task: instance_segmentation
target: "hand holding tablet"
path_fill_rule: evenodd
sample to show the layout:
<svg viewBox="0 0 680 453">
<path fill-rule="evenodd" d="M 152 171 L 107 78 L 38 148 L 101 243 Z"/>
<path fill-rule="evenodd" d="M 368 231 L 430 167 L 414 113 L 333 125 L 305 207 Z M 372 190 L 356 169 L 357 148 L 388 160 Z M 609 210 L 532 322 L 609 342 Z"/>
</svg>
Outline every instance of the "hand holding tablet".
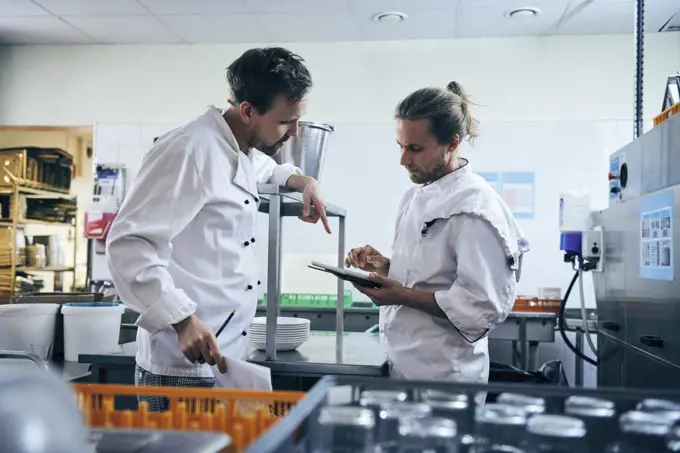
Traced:
<svg viewBox="0 0 680 453">
<path fill-rule="evenodd" d="M 334 275 L 338 278 L 356 285 L 371 288 L 379 288 L 381 287 L 380 283 L 370 280 L 366 275 L 332 266 L 314 261 L 312 261 L 311 265 L 307 266 L 313 269 L 329 273 Z"/>
</svg>

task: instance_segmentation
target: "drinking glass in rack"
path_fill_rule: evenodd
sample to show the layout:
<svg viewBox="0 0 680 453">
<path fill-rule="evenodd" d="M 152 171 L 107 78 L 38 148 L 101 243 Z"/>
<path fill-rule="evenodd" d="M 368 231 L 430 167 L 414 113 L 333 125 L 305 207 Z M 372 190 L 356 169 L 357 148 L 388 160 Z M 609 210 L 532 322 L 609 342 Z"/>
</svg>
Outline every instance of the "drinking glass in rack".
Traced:
<svg viewBox="0 0 680 453">
<path fill-rule="evenodd" d="M 525 438 L 527 414 L 523 408 L 495 403 L 490 403 L 476 408 L 475 415 L 474 441 L 469 450 L 472 453 L 526 453 L 523 447 Z"/>
<path fill-rule="evenodd" d="M 318 420 L 320 430 L 318 446 L 314 449 L 314 453 L 375 453 L 375 448 L 374 436 L 375 418 L 371 410 L 359 407 L 345 406 L 327 406 L 321 410 Z"/>
<path fill-rule="evenodd" d="M 590 453 L 586 439 L 586 427 L 585 423 L 577 418 L 563 415 L 543 414 L 538 414 L 529 418 L 527 425 L 527 434 L 526 447 L 527 453 Z"/>
<path fill-rule="evenodd" d="M 497 397 L 496 402 L 502 404 L 523 408 L 528 414 L 539 414 L 545 412 L 545 400 L 541 398 L 526 395 L 511 393 L 502 393 Z"/>
<path fill-rule="evenodd" d="M 455 421 L 449 419 L 438 417 L 427 417 L 423 418 L 404 418 L 400 420 L 399 432 L 398 449 L 398 453 L 458 453 L 458 438 L 457 427 Z"/>
<path fill-rule="evenodd" d="M 425 418 L 431 416 L 431 409 L 427 404 L 415 402 L 394 402 L 390 403 L 386 403 L 381 406 L 378 422 L 376 443 L 381 453 L 395 453 L 399 452 L 399 448 L 400 436 L 399 432 L 401 424 L 407 420 Z"/>
<path fill-rule="evenodd" d="M 614 443 L 618 434 L 618 421 L 616 417 L 616 411 L 615 404 L 611 401 L 604 399 L 580 396 L 570 396 L 565 402 L 565 414 L 570 416 L 577 417 L 585 423 L 587 432 L 586 437 L 591 452 L 606 452 L 608 447 Z"/>
<path fill-rule="evenodd" d="M 637 411 L 630 411 L 622 414 L 619 421 L 620 433 L 620 442 L 610 450 L 613 452 L 622 453 L 660 453 L 666 451 L 667 437 L 671 431 L 674 420 L 663 413 L 656 413 Z"/>
</svg>

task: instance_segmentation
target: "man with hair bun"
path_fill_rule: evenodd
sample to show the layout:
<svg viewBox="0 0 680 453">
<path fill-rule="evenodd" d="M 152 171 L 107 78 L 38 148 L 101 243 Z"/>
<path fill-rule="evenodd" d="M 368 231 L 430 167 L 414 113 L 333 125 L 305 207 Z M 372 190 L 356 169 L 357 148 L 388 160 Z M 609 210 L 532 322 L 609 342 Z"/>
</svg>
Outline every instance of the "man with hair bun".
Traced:
<svg viewBox="0 0 680 453">
<path fill-rule="evenodd" d="M 411 93 L 396 108 L 397 142 L 401 150 L 400 162 L 416 185 L 405 194 L 399 207 L 394 240 L 390 259 L 369 245 L 351 249 L 344 264 L 370 272 L 369 278 L 381 284 L 380 288 L 355 287 L 380 307 L 380 336 L 392 376 L 407 379 L 487 383 L 489 374 L 488 332 L 506 319 L 514 304 L 523 255 L 530 248 L 512 214 L 502 199 L 484 179 L 473 173 L 468 160 L 458 156 L 463 141 L 471 142 L 478 136 L 478 122 L 472 117 L 468 98 L 460 83 L 450 82 L 446 88 L 424 88 Z"/>
</svg>

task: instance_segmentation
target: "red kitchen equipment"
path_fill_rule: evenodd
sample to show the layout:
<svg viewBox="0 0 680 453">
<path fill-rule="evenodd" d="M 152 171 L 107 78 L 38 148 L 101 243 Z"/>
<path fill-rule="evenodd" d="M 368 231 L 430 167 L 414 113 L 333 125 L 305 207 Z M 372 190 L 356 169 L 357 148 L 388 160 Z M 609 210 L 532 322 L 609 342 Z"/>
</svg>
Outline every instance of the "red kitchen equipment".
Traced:
<svg viewBox="0 0 680 453">
<path fill-rule="evenodd" d="M 113 222 L 122 203 L 125 189 L 125 168 L 121 165 L 97 165 L 96 169 L 95 186 L 92 202 L 88 207 L 85 214 L 85 223 L 84 234 L 86 238 L 104 242 L 109 232 Z"/>
</svg>

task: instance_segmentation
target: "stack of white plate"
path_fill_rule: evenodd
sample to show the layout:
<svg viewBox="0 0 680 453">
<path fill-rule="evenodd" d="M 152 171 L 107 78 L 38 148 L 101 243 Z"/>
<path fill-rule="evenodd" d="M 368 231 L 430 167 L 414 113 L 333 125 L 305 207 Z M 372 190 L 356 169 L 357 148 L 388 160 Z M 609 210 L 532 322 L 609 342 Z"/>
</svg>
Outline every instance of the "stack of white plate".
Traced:
<svg viewBox="0 0 680 453">
<path fill-rule="evenodd" d="M 277 325 L 276 346 L 276 351 L 291 351 L 297 349 L 309 339 L 311 322 L 307 319 L 288 317 L 278 317 Z M 251 326 L 249 336 L 250 343 L 258 350 L 266 350 L 267 326 L 266 317 L 255 317 Z"/>
</svg>

